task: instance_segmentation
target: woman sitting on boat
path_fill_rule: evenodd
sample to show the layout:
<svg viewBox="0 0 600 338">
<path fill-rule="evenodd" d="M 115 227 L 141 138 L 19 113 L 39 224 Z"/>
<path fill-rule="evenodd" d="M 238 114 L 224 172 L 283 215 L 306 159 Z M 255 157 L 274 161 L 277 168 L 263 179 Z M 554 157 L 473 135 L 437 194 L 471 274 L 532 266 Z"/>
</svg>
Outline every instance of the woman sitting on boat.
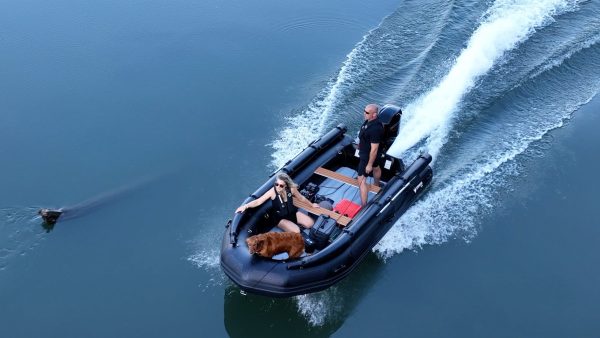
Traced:
<svg viewBox="0 0 600 338">
<path fill-rule="evenodd" d="M 269 189 L 259 198 L 241 206 L 236 209 L 236 213 L 244 212 L 247 209 L 257 207 L 263 204 L 267 199 L 271 199 L 272 205 L 272 216 L 275 217 L 275 224 L 281 229 L 285 231 L 299 233 L 300 231 L 299 225 L 305 228 L 311 228 L 314 223 L 313 219 L 309 216 L 299 211 L 297 207 L 293 204 L 293 198 L 297 198 L 310 204 L 310 201 L 299 192 L 297 186 L 287 174 L 283 173 L 279 173 L 276 177 L 273 189 Z M 313 203 L 314 207 L 318 208 L 319 204 Z"/>
</svg>

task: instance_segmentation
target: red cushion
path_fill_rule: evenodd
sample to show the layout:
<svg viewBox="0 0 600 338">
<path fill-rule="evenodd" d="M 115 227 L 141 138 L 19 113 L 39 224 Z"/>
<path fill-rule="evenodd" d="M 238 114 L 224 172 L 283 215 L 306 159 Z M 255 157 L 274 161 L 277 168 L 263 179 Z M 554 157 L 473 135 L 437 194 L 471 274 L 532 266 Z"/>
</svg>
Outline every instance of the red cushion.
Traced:
<svg viewBox="0 0 600 338">
<path fill-rule="evenodd" d="M 353 203 L 352 201 L 345 199 L 343 199 L 333 208 L 333 212 L 334 211 L 345 216 L 352 218 L 360 211 L 361 207 L 359 204 Z"/>
</svg>

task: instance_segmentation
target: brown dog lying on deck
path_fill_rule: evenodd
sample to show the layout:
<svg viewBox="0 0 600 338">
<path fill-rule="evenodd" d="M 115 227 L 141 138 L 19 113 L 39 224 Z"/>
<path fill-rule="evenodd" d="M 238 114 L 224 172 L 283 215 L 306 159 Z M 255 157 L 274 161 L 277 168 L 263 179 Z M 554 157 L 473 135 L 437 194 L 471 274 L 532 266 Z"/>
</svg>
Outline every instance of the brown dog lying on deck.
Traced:
<svg viewBox="0 0 600 338">
<path fill-rule="evenodd" d="M 280 253 L 287 252 L 290 259 L 291 258 L 298 258 L 304 250 L 304 241 L 302 235 L 298 233 L 284 232 L 270 232 L 253 236 L 246 239 L 249 249 L 250 254 L 257 254 L 261 256 L 271 258 L 271 257 Z"/>
</svg>

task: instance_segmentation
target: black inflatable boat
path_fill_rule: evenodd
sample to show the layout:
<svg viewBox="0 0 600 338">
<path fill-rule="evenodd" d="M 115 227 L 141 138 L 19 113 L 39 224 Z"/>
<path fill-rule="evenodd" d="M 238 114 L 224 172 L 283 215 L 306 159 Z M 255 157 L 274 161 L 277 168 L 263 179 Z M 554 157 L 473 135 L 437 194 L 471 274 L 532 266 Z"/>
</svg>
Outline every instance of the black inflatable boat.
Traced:
<svg viewBox="0 0 600 338">
<path fill-rule="evenodd" d="M 269 220 L 270 202 L 233 216 L 235 217 L 227 223 L 221 247 L 221 266 L 226 275 L 244 291 L 276 297 L 285 297 L 320 291 L 338 282 L 349 274 L 406 210 L 423 192 L 431 182 L 433 173 L 429 165 L 432 157 L 428 154 L 421 154 L 406 168 L 401 160 L 387 155 L 382 170 L 381 187 L 370 185 L 368 204 L 354 214 L 355 206 L 360 206 L 360 199 L 355 170 L 358 164 L 357 145 L 346 133 L 346 127 L 341 124 L 315 141 L 277 171 L 285 171 L 299 186 L 300 192 L 312 201 L 321 203 L 323 207 L 317 208 L 304 204 L 294 199 L 294 203 L 315 219 L 315 225 L 309 230 L 303 230 L 311 253 L 296 259 L 288 259 L 286 252 L 269 259 L 249 254 L 246 238 L 256 234 L 271 231 L 279 231 Z M 398 132 L 401 114 L 400 108 L 392 105 L 382 107 L 378 117 L 384 124 L 386 149 L 392 144 Z M 265 183 L 246 199 L 244 204 L 256 199 L 273 187 L 275 176 L 274 172 Z"/>
</svg>

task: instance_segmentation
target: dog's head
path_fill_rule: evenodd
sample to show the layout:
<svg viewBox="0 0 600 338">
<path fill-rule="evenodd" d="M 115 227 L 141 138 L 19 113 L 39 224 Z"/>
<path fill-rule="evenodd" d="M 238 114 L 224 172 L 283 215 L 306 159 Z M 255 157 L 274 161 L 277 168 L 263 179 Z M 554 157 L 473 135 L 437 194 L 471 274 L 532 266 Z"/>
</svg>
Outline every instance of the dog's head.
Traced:
<svg viewBox="0 0 600 338">
<path fill-rule="evenodd" d="M 39 210 L 38 213 L 46 223 L 52 224 L 56 222 L 60 216 L 61 216 L 62 212 L 59 208 L 59 210 L 55 210 L 49 209 L 44 208 Z"/>
<path fill-rule="evenodd" d="M 249 253 L 252 254 L 258 253 L 262 249 L 264 244 L 264 240 L 263 236 L 259 235 L 255 235 L 246 239 L 246 243 L 247 243 L 249 249 Z"/>
</svg>

